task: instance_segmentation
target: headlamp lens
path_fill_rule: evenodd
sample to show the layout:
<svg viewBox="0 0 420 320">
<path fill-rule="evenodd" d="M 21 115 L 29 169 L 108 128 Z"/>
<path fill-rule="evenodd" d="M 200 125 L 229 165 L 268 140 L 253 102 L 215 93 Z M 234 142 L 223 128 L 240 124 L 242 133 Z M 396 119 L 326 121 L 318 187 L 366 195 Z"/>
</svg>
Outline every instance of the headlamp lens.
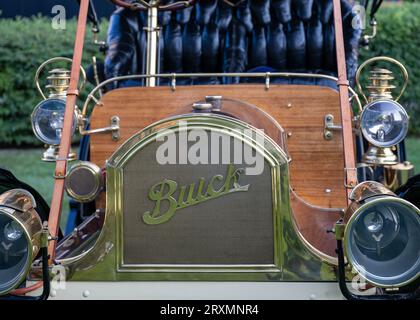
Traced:
<svg viewBox="0 0 420 320">
<path fill-rule="evenodd" d="M 4 226 L 4 234 L 7 240 L 11 241 L 15 241 L 19 239 L 23 235 L 23 231 L 22 229 L 17 222 L 13 221 L 12 221 Z"/>
<path fill-rule="evenodd" d="M 364 205 L 355 214 L 355 218 L 350 220 L 346 228 L 346 254 L 351 264 L 369 281 L 382 286 L 394 286 L 408 282 L 417 277 L 420 271 L 420 257 L 419 253 L 420 235 L 420 220 L 418 209 L 401 199 L 390 197 L 381 197 L 381 199 L 372 200 Z"/>
<path fill-rule="evenodd" d="M 367 105 L 364 109 L 361 115 L 361 122 L 360 124 L 363 135 L 372 144 L 379 147 L 389 147 L 397 144 L 405 138 L 408 130 L 408 116 L 403 107 L 394 101 L 388 100 L 378 100 Z"/>
<path fill-rule="evenodd" d="M 7 291 L 19 284 L 25 271 L 30 256 L 29 243 L 27 238 L 24 234 L 24 230 L 17 222 L 7 215 L 0 212 L 0 230 L 4 231 L 0 233 L 0 293 Z"/>
</svg>

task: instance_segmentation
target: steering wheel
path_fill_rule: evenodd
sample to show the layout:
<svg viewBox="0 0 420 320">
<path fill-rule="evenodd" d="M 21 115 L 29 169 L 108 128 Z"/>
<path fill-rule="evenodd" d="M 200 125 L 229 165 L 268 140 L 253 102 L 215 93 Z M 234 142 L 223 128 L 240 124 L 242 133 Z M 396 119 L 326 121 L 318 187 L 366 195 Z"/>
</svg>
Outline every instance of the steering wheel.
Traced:
<svg viewBox="0 0 420 320">
<path fill-rule="evenodd" d="M 127 3 L 123 0 L 109 0 L 116 5 L 121 7 L 130 9 L 136 11 L 144 11 L 148 9 L 153 7 L 157 7 L 161 11 L 174 11 L 192 6 L 195 4 L 195 0 L 190 0 L 176 1 L 176 2 L 164 5 L 165 4 L 161 4 L 161 0 L 151 0 L 149 3 L 144 0 L 138 0 L 138 2 Z"/>
</svg>

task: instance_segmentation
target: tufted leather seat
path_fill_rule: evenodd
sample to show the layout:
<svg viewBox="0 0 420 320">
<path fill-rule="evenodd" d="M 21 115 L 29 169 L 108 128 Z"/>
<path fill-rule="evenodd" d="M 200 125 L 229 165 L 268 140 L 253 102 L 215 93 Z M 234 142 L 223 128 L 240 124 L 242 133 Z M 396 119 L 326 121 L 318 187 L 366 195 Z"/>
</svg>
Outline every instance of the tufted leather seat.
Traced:
<svg viewBox="0 0 420 320">
<path fill-rule="evenodd" d="M 160 36 L 160 73 L 236 72 L 275 71 L 308 72 L 336 75 L 335 41 L 334 36 L 333 9 L 331 0 L 245 0 L 236 7 L 232 7 L 220 0 L 198 0 L 195 6 L 174 12 L 159 12 L 159 24 L 162 28 Z M 118 8 L 111 16 L 108 37 L 109 48 L 105 62 L 105 77 L 109 78 L 120 75 L 144 73 L 145 65 L 146 34 L 143 29 L 147 22 L 147 13 Z M 361 31 L 352 28 L 351 23 L 355 16 L 351 9 L 350 1 L 341 0 L 348 77 L 351 83 L 357 68 L 358 46 Z M 207 84 L 244 82 L 248 79 L 225 78 L 185 79 L 182 84 L 206 83 Z M 309 79 L 276 79 L 279 83 L 314 83 L 336 87 L 334 83 L 323 80 Z M 166 84 L 163 79 L 160 84 Z"/>
</svg>

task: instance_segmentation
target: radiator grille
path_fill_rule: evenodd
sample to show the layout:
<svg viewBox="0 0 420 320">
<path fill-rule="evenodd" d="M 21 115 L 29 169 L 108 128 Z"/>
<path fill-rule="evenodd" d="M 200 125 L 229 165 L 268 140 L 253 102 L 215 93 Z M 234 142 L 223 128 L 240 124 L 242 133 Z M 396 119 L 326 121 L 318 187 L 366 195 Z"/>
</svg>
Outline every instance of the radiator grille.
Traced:
<svg viewBox="0 0 420 320">
<path fill-rule="evenodd" d="M 229 164 L 208 164 L 204 165 L 178 164 L 160 165 L 156 160 L 156 150 L 162 142 L 153 141 L 131 156 L 123 168 L 123 222 L 122 226 L 123 240 L 123 252 L 122 259 L 124 265 L 257 265 L 274 264 L 274 235 L 271 167 L 265 161 L 263 174 L 254 176 L 242 174 L 239 179 L 240 185 L 249 185 L 248 191 L 230 193 L 176 211 L 172 218 L 163 223 L 151 225 L 144 222 L 143 217 L 145 212 L 153 210 L 155 203 L 148 196 L 150 188 L 157 183 L 166 179 L 175 181 L 178 187 L 173 197 L 178 198 L 180 186 L 188 186 L 195 181 L 197 189 L 199 178 L 204 178 L 207 185 L 211 178 L 218 174 L 226 176 Z M 161 212 L 168 210 L 168 201 L 163 201 Z M 234 168 L 243 168 L 248 165 L 236 163 Z M 230 137 L 232 151 L 236 138 Z"/>
</svg>

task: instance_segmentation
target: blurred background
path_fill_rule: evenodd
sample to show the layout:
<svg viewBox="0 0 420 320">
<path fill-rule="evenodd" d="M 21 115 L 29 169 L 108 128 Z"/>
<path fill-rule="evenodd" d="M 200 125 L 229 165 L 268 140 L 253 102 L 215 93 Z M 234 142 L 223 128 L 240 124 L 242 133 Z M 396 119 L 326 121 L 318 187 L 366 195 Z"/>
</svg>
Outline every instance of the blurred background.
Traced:
<svg viewBox="0 0 420 320">
<path fill-rule="evenodd" d="M 55 56 L 72 57 L 78 7 L 76 0 L 44 0 L 40 1 L 22 0 L 1 0 L 0 5 L 0 166 L 11 170 L 17 177 L 35 188 L 50 202 L 52 193 L 54 164 L 42 162 L 40 158 L 44 148 L 34 136 L 31 127 L 30 116 L 33 109 L 42 99 L 36 90 L 33 77 L 38 66 L 44 61 Z M 378 36 L 370 42 L 369 48 L 359 48 L 359 63 L 373 56 L 383 55 L 392 57 L 402 62 L 409 71 L 410 82 L 406 92 L 400 101 L 410 114 L 410 133 L 406 141 L 408 160 L 416 165 L 416 173 L 420 172 L 420 38 L 420 1 L 385 1 L 376 16 L 378 23 Z M 93 0 L 101 21 L 98 40 L 105 40 L 109 16 L 115 8 L 108 0 Z M 98 47 L 93 44 L 91 32 L 87 31 L 83 61 L 84 66 L 90 65 L 93 54 L 103 61 L 104 55 L 98 52 Z M 55 14 L 51 13 L 52 7 L 58 4 L 66 8 L 66 29 L 53 29 L 50 24 Z M 80 106 L 92 87 L 88 86 L 82 93 L 78 101 Z"/>
</svg>

